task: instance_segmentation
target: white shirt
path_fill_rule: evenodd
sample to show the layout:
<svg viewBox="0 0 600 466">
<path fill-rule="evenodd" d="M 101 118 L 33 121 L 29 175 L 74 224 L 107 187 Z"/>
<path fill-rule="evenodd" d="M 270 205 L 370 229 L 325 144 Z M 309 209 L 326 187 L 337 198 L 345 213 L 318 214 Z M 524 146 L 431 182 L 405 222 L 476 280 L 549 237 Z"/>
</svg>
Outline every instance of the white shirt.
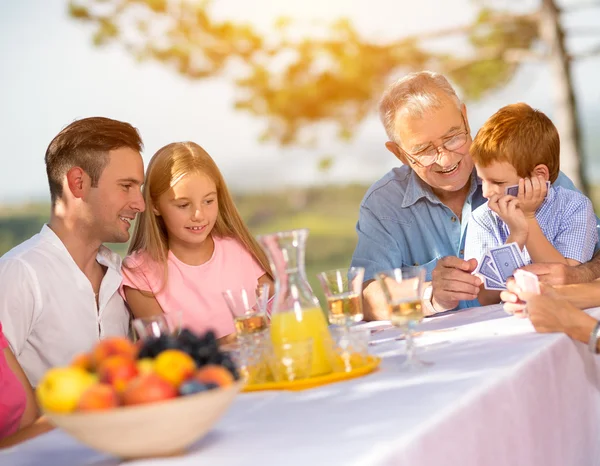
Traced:
<svg viewBox="0 0 600 466">
<path fill-rule="evenodd" d="M 62 242 L 48 226 L 44 225 L 40 233 L 12 249 L 0 258 L 0 318 L 5 336 L 30 382 L 34 388 L 42 376 L 50 367 L 68 365 L 76 354 L 89 351 L 97 341 L 109 336 L 127 336 L 129 325 L 129 314 L 124 302 L 118 292 L 122 279 L 121 270 L 121 257 L 102 245 L 97 256 L 97 261 L 107 269 L 100 286 L 98 307 L 90 281 L 78 267 Z"/>
</svg>

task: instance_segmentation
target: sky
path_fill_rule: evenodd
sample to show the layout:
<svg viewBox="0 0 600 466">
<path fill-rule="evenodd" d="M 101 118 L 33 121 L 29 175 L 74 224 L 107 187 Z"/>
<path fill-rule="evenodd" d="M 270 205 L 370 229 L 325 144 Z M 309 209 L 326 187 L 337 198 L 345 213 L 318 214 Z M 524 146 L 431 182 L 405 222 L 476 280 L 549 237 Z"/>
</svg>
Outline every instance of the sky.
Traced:
<svg viewBox="0 0 600 466">
<path fill-rule="evenodd" d="M 139 129 L 145 144 L 144 157 L 145 164 L 159 148 L 173 141 L 192 140 L 203 146 L 216 161 L 233 191 L 276 189 L 284 186 L 322 183 L 373 182 L 399 163 L 385 148 L 385 134 L 373 111 L 349 144 L 328 140 L 315 149 L 283 148 L 257 141 L 264 124 L 259 119 L 233 109 L 234 89 L 225 78 L 191 82 L 157 64 L 136 62 L 119 47 L 97 48 L 91 44 L 92 28 L 68 17 L 66 0 L 0 0 L 0 139 L 4 145 L 0 157 L 0 204 L 46 199 L 48 191 L 43 158 L 48 143 L 62 128 L 75 119 L 99 115 L 130 122 Z M 301 2 L 288 0 L 215 0 L 213 12 L 219 17 L 247 21 L 267 33 L 278 16 L 289 16 L 300 22 L 321 24 L 342 16 L 350 18 L 362 34 L 381 40 L 468 23 L 475 13 L 470 0 L 422 0 L 418 2 L 403 0 L 305 0 Z M 545 65 L 533 64 L 524 66 L 509 86 L 480 102 L 468 105 L 471 124 L 474 131 L 500 106 L 522 100 L 551 113 L 551 83 Z M 588 133 L 599 133 L 600 106 L 600 56 L 577 64 L 574 71 L 576 87 Z M 564 24 L 570 27 L 600 24 L 599 9 L 568 15 Z M 336 163 L 326 175 L 317 170 L 317 161 L 325 154 L 336 154 Z M 589 37 L 570 42 L 574 51 L 592 43 Z M 507 0 L 496 3 L 522 7 L 528 3 Z M 600 162 L 592 177 L 600 179 Z"/>
</svg>

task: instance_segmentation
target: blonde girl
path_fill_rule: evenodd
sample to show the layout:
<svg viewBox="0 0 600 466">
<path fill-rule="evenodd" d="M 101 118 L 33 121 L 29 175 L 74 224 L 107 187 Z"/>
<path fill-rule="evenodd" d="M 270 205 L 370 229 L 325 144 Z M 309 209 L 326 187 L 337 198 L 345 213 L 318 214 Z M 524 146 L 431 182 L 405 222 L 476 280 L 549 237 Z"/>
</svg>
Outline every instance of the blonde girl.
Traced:
<svg viewBox="0 0 600 466">
<path fill-rule="evenodd" d="M 222 175 L 212 158 L 198 145 L 192 142 L 177 142 L 163 147 L 152 157 L 147 170 L 143 193 L 147 208 L 138 218 L 127 258 L 124 262 L 122 292 L 135 318 L 181 311 L 184 326 L 198 333 L 211 329 L 220 338 L 234 334 L 234 322 L 221 293 L 227 289 L 253 289 L 264 283 L 273 284 L 268 261 L 263 251 L 248 230 L 235 206 Z"/>
</svg>

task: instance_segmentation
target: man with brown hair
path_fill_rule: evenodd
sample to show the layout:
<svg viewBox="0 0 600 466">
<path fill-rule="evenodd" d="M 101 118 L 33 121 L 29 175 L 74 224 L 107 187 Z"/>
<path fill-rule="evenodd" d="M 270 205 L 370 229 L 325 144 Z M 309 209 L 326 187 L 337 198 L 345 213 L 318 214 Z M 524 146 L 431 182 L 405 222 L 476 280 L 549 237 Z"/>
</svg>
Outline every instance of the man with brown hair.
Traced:
<svg viewBox="0 0 600 466">
<path fill-rule="evenodd" d="M 120 257 L 102 244 L 128 241 L 131 222 L 145 207 L 140 188 L 143 182 L 142 142 L 137 130 L 130 124 L 106 118 L 95 117 L 78 120 L 65 127 L 51 142 L 46 152 L 45 159 L 52 203 L 50 220 L 39 233 L 5 254 L 0 260 L 0 321 L 11 348 L 34 388 L 47 368 L 68 363 L 75 354 L 89 350 L 99 339 L 115 335 L 127 335 L 129 314 L 118 290 L 122 280 Z"/>
<path fill-rule="evenodd" d="M 560 157 L 560 144 L 558 132 L 551 121 L 546 115 L 523 102 L 503 107 L 486 121 L 475 137 L 470 150 L 478 175 L 482 182 L 482 194 L 489 201 L 473 211 L 466 236 L 465 259 L 475 258 L 478 262 L 490 248 L 513 242 L 518 244 L 525 263 L 562 263 L 572 266 L 587 262 L 592 258 L 597 240 L 596 220 L 591 201 L 581 193 L 556 186 L 547 187 L 546 181 L 554 183 L 559 175 Z M 482 290 L 478 297 L 481 304 L 492 304 L 500 301 L 499 291 Z M 518 185 L 518 191 L 513 195 L 505 194 L 506 187 Z"/>
</svg>

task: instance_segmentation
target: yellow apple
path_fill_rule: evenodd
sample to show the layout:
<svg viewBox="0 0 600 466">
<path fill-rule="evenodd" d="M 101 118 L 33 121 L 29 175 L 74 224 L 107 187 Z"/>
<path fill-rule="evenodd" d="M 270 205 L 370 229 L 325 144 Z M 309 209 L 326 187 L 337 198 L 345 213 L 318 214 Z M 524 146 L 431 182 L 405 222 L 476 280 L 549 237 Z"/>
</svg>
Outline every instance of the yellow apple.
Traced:
<svg viewBox="0 0 600 466">
<path fill-rule="evenodd" d="M 68 413 L 74 411 L 84 392 L 97 381 L 96 377 L 80 367 L 57 367 L 46 372 L 36 389 L 37 399 L 42 409 L 53 412 L 62 413 Z"/>
</svg>

